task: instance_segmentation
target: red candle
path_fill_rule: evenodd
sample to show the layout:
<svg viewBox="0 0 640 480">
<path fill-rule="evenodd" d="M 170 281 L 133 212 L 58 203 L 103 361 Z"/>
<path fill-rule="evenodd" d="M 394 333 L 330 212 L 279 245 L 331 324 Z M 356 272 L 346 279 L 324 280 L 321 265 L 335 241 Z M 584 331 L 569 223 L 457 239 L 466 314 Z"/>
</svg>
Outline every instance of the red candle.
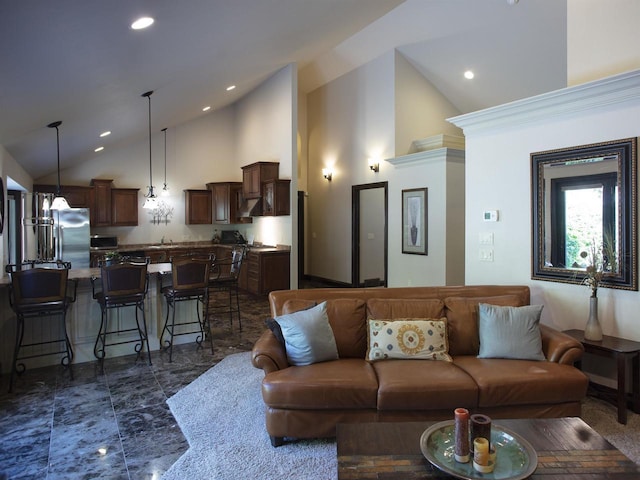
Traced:
<svg viewBox="0 0 640 480">
<path fill-rule="evenodd" d="M 454 410 L 454 427 L 455 449 L 454 454 L 455 460 L 461 463 L 466 463 L 470 461 L 469 446 L 469 418 L 470 418 L 468 410 L 464 408 L 458 408 Z"/>
</svg>

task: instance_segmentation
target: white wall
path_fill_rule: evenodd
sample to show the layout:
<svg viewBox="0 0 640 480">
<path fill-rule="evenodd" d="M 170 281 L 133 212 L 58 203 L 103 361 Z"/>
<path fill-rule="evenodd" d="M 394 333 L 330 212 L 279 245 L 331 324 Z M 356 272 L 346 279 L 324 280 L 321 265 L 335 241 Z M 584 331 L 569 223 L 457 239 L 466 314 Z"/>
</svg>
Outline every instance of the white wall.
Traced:
<svg viewBox="0 0 640 480">
<path fill-rule="evenodd" d="M 532 303 L 544 304 L 543 321 L 559 329 L 584 328 L 588 315 L 590 290 L 584 286 L 531 280 L 531 232 L 530 153 L 631 137 L 640 136 L 640 97 L 637 93 L 640 82 L 640 70 L 627 81 L 620 95 L 623 99 L 584 91 L 582 86 L 551 93 L 547 98 L 570 92 L 583 92 L 589 100 L 581 103 L 559 102 L 554 109 L 544 104 L 541 96 L 513 103 L 503 109 L 496 108 L 459 117 L 478 120 L 478 125 L 488 125 L 486 130 L 474 130 L 475 126 L 465 127 L 466 143 L 466 279 L 468 284 L 522 284 L 531 286 Z M 640 341 L 637 313 L 640 292 L 634 291 L 599 289 L 600 317 L 604 333 Z M 479 233 L 494 233 L 494 262 L 478 261 Z M 482 222 L 482 211 L 499 209 L 501 219 L 495 223 Z M 536 103 L 541 103 L 541 109 L 532 117 Z M 494 118 L 499 124 L 492 128 L 488 126 Z M 523 114 L 518 107 L 530 109 L 528 114 Z M 612 79 L 605 79 L 601 82 L 605 84 Z M 540 114 L 547 108 L 548 114 Z"/>
<path fill-rule="evenodd" d="M 292 215 L 275 217 L 255 217 L 253 223 L 247 226 L 246 233 L 255 235 L 255 240 L 271 245 L 278 244 L 292 245 L 296 220 L 297 162 L 297 92 L 296 77 L 297 73 L 295 65 L 291 64 L 282 69 L 237 103 L 237 115 L 236 119 L 237 145 L 236 157 L 238 165 L 243 166 L 262 161 L 279 162 L 279 178 L 292 179 L 290 191 Z M 297 264 L 294 258 L 295 252 L 292 251 L 291 265 Z M 298 278 L 296 273 L 292 278 Z"/>
<path fill-rule="evenodd" d="M 307 98 L 308 158 L 308 220 L 310 238 L 307 243 L 309 264 L 307 274 L 344 283 L 351 283 L 351 186 L 384 181 L 389 178 L 390 166 L 382 162 L 379 174 L 375 174 L 369 169 L 367 161 L 369 157 L 388 158 L 393 156 L 395 151 L 394 100 L 394 53 L 390 52 L 310 93 Z M 333 178 L 330 183 L 322 177 L 322 169 L 327 167 L 333 168 Z"/>
<path fill-rule="evenodd" d="M 446 125 L 445 115 L 458 112 L 398 53 L 391 51 L 310 93 L 307 99 L 308 122 L 309 260 L 307 274 L 340 282 L 351 283 L 351 186 L 384 181 L 389 181 L 388 276 L 390 286 L 423 285 L 441 285 L 446 283 L 447 228 L 455 224 L 446 214 L 447 196 L 456 190 L 446 180 L 451 173 L 445 161 L 434 161 L 399 168 L 386 161 L 381 161 L 379 174 L 368 169 L 367 158 L 393 159 L 397 150 L 406 154 L 412 142 L 434 132 L 459 133 L 459 129 Z M 428 187 L 428 230 L 429 254 L 425 256 L 402 254 L 401 190 L 405 189 Z M 463 250 L 460 245 L 456 256 L 457 263 L 448 278 L 463 278 Z M 333 181 L 327 182 L 320 172 L 326 167 L 333 167 Z M 458 210 L 457 233 L 464 235 L 462 211 Z M 459 197 L 464 199 L 464 190 L 458 190 Z M 404 144 L 396 146 L 397 139 Z"/>
</svg>

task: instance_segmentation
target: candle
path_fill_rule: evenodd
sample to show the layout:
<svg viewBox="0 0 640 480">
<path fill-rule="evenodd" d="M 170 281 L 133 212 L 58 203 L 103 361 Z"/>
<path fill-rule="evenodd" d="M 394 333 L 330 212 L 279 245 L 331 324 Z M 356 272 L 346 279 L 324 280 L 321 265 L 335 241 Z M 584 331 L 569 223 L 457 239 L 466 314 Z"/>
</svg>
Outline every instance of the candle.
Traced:
<svg viewBox="0 0 640 480">
<path fill-rule="evenodd" d="M 474 469 L 483 473 L 488 473 L 493 471 L 493 465 L 489 458 L 489 441 L 485 438 L 479 437 L 473 440 L 474 450 L 474 458 L 473 463 Z"/>
<path fill-rule="evenodd" d="M 470 461 L 469 446 L 469 413 L 467 409 L 463 408 L 458 408 L 454 410 L 454 430 L 455 446 L 454 457 L 457 462 L 466 463 Z"/>
<path fill-rule="evenodd" d="M 491 438 L 491 418 L 485 415 L 479 414 L 471 415 L 470 419 L 471 441 L 473 442 L 476 438 L 485 438 L 489 443 Z M 472 451 L 476 447 L 472 444 Z"/>
</svg>

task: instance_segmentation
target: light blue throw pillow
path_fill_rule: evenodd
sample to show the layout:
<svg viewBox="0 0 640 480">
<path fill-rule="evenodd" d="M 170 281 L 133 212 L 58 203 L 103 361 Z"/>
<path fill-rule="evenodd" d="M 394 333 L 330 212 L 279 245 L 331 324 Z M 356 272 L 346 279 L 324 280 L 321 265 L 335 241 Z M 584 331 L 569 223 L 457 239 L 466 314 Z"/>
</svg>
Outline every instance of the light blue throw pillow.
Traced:
<svg viewBox="0 0 640 480">
<path fill-rule="evenodd" d="M 518 307 L 504 306 L 498 306 L 481 303 L 477 306 L 479 310 L 479 335 L 480 345 L 478 358 L 502 358 L 545 361 L 545 357 L 542 351 L 542 343 L 539 325 L 543 305 L 531 305 Z"/>
<path fill-rule="evenodd" d="M 276 317 L 275 320 L 280 326 L 285 343 L 285 347 L 288 360 L 291 365 L 299 366 L 337 359 L 338 355 L 334 334 L 329 323 L 326 311 L 326 302 L 323 302 L 312 308 Z"/>
</svg>

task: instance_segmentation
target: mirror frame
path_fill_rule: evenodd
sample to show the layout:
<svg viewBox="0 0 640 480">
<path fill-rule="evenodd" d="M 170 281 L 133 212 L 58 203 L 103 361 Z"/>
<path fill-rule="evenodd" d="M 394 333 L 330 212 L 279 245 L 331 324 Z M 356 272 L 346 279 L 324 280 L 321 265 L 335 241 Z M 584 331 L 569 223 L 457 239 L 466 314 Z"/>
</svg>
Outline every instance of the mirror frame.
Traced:
<svg viewBox="0 0 640 480">
<path fill-rule="evenodd" d="M 638 291 L 637 272 L 637 149 L 637 137 L 548 151 L 531 153 L 532 245 L 532 279 L 575 284 L 582 284 L 585 277 L 584 271 L 559 267 L 545 266 L 545 197 L 544 166 L 550 164 L 590 158 L 615 155 L 618 159 L 618 171 L 617 180 L 619 200 L 619 220 L 618 225 L 619 249 L 618 254 L 620 269 L 619 274 L 607 274 L 601 284 L 602 287 Z"/>
</svg>

